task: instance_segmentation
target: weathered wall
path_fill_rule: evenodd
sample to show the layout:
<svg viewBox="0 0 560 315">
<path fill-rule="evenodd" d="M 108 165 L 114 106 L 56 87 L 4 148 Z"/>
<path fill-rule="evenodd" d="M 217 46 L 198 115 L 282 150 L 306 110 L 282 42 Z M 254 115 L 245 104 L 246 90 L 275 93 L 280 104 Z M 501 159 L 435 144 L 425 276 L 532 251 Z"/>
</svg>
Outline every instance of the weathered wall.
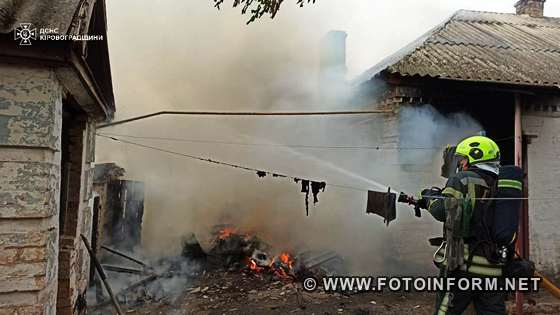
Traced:
<svg viewBox="0 0 560 315">
<path fill-rule="evenodd" d="M 560 217 L 558 213 L 559 200 L 545 198 L 560 196 L 560 99 L 536 99 L 531 101 L 530 109 L 524 112 L 523 121 L 524 134 L 531 136 L 530 144 L 528 145 L 529 197 L 534 199 L 530 200 L 529 205 L 530 255 L 532 260 L 536 262 L 537 268 L 550 275 L 560 278 L 560 228 Z M 554 112 L 552 106 L 557 106 Z"/>
<path fill-rule="evenodd" d="M 524 100 L 526 107 L 523 116 L 523 133 L 532 137 L 528 146 L 529 196 L 531 200 L 529 206 L 529 219 L 531 259 L 535 261 L 538 269 L 556 278 L 560 278 L 560 237 L 558 209 L 558 200 L 549 198 L 560 196 L 560 109 L 560 99 L 548 95 Z M 423 211 L 424 218 L 420 219 L 415 218 L 410 214 L 411 210 L 404 206 L 397 207 L 398 223 L 389 227 L 389 234 L 384 236 L 390 245 L 386 250 L 396 257 L 394 265 L 403 270 L 408 270 L 412 267 L 419 273 L 430 272 L 429 262 L 433 251 L 425 240 L 429 237 L 441 234 L 441 225 Z M 402 189 L 408 192 L 415 192 L 420 187 L 427 187 L 444 183 L 441 177 L 435 176 L 434 169 L 430 170 L 428 166 L 401 165 L 390 170 L 397 176 L 388 176 L 394 182 L 394 190 Z M 399 126 L 401 122 L 398 115 L 386 115 L 383 122 L 382 141 L 384 146 L 400 146 Z M 413 90 L 394 89 L 386 100 L 386 106 L 396 110 L 403 107 L 415 94 Z M 384 160 L 403 162 L 401 153 L 396 150 L 389 150 L 384 153 Z"/>
<path fill-rule="evenodd" d="M 424 165 L 400 164 L 411 162 L 402 155 L 409 153 L 398 149 L 401 145 L 401 116 L 398 112 L 405 106 L 419 102 L 419 91 L 413 88 L 399 87 L 392 87 L 380 104 L 381 108 L 394 110 L 395 114 L 384 114 L 376 123 L 379 129 L 378 133 L 382 138 L 369 141 L 381 143 L 384 148 L 396 148 L 392 150 L 382 149 L 380 161 L 384 167 L 373 177 L 379 180 L 382 184 L 391 186 L 393 191 L 402 191 L 408 193 L 416 193 L 420 187 L 445 184 L 443 180 L 431 166 Z M 424 211 L 421 218 L 414 217 L 412 207 L 402 204 L 397 204 L 397 221 L 391 223 L 384 233 L 378 236 L 383 239 L 381 251 L 384 255 L 378 255 L 378 261 L 368 263 L 383 266 L 383 272 L 404 275 L 417 275 L 436 274 L 437 270 L 431 262 L 433 253 L 436 249 L 429 245 L 428 238 L 441 234 L 441 224 Z"/>
<path fill-rule="evenodd" d="M 76 116 L 63 128 L 68 128 L 69 144 L 68 148 L 70 165 L 68 203 L 64 218 L 64 227 L 60 233 L 59 271 L 58 276 L 59 282 L 58 291 L 57 314 L 73 314 L 79 296 L 84 294 L 89 280 L 90 261 L 88 253 L 79 235 L 84 234 L 91 242 L 93 208 L 92 187 L 92 177 L 93 173 L 91 165 L 93 161 L 93 151 L 92 137 L 94 137 L 94 125 L 89 122 L 86 116 Z"/>
<path fill-rule="evenodd" d="M 58 221 L 60 169 L 62 90 L 52 70 L 45 68 L 37 68 L 0 64 L 0 147 L 0 314 L 55 314 L 57 285 Z"/>
<path fill-rule="evenodd" d="M 106 203 L 107 197 L 107 183 L 94 183 L 93 188 L 94 193 L 99 197 L 99 208 L 97 226 L 97 231 L 92 231 L 92 234 L 95 233 L 97 238 L 97 243 L 94 249 L 100 259 L 102 259 L 105 252 L 101 250 L 101 245 L 107 245 L 108 233 L 108 229 L 107 220 L 108 222 L 107 213 Z"/>
</svg>

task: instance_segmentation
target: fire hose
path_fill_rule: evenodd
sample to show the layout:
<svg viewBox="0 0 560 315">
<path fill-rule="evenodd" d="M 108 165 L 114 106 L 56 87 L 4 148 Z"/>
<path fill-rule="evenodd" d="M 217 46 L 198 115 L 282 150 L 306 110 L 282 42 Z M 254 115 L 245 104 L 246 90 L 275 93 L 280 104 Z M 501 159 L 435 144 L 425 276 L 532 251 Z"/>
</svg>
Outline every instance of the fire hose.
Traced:
<svg viewBox="0 0 560 315">
<path fill-rule="evenodd" d="M 540 278 L 542 287 L 546 289 L 549 293 L 555 297 L 555 298 L 560 299 L 560 288 L 558 287 L 550 280 L 541 273 L 535 270 L 534 276 Z M 415 216 L 420 217 L 421 215 L 421 211 L 420 206 L 417 199 L 411 196 L 401 193 L 398 198 L 398 202 L 408 204 L 414 206 Z"/>
<path fill-rule="evenodd" d="M 539 272 L 535 270 L 534 274 L 535 276 L 540 278 L 541 280 L 542 286 L 552 295 L 558 299 L 560 299 L 560 288 L 556 286 L 555 285 L 555 284 Z"/>
</svg>

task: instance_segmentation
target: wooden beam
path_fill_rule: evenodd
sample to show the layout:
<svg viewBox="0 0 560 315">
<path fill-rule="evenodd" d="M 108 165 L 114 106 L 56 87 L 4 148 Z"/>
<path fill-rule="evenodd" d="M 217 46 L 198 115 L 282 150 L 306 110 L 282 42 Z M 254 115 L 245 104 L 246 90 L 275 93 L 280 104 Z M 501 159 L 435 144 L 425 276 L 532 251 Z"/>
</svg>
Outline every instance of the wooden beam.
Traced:
<svg viewBox="0 0 560 315">
<path fill-rule="evenodd" d="M 7 34 L 0 34 L 0 61 L 12 64 L 19 64 L 55 67 L 67 65 L 67 61 L 68 53 L 72 44 L 67 41 L 48 41 L 48 45 L 46 41 L 34 41 L 32 45 L 28 46 L 23 46 L 19 45 L 19 42 L 14 40 L 12 33 Z"/>
<path fill-rule="evenodd" d="M 59 67 L 55 69 L 58 78 L 64 86 L 82 108 L 85 111 L 94 116 L 104 116 L 109 119 L 112 118 L 113 113 L 109 106 L 102 96 L 100 90 L 93 77 L 90 70 L 84 60 L 73 51 L 68 55 L 68 64 L 64 67 Z"/>
</svg>

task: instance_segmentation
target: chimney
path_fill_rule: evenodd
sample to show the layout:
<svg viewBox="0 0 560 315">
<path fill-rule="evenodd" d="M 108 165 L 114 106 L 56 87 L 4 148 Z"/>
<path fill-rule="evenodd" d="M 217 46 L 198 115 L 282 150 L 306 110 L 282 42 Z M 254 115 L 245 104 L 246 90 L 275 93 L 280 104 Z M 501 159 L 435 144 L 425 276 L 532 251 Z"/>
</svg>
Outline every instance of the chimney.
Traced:
<svg viewBox="0 0 560 315">
<path fill-rule="evenodd" d="M 532 17 L 543 17 L 544 15 L 544 2 L 547 0 L 519 0 L 515 5 L 516 10 L 516 14 L 521 15 L 528 15 Z"/>
<path fill-rule="evenodd" d="M 335 81 L 344 81 L 347 69 L 346 66 L 346 40 L 347 34 L 343 31 L 329 31 L 321 41 L 320 46 L 320 74 L 322 80 Z"/>
</svg>

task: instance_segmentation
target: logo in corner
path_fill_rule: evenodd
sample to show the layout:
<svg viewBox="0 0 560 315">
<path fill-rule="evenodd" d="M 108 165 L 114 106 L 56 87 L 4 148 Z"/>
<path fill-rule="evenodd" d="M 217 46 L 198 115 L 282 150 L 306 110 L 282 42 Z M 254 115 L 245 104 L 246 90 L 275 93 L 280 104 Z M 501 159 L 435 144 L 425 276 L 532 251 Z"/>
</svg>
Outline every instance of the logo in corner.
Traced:
<svg viewBox="0 0 560 315">
<path fill-rule="evenodd" d="M 20 40 L 20 45 L 24 45 L 28 46 L 31 45 L 31 40 L 35 40 L 36 38 L 36 30 L 31 23 L 20 23 L 20 26 L 15 29 L 14 38 L 16 40 Z"/>
</svg>

